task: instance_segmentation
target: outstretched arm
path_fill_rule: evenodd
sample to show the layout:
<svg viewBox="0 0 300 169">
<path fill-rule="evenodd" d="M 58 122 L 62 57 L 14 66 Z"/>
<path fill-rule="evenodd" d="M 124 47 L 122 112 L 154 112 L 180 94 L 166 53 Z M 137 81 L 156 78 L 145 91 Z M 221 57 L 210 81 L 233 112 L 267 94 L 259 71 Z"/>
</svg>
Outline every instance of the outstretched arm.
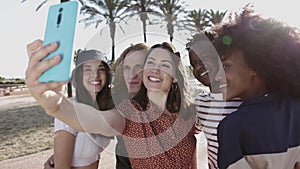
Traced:
<svg viewBox="0 0 300 169">
<path fill-rule="evenodd" d="M 68 82 L 59 82 L 39 83 L 38 78 L 44 71 L 57 64 L 61 61 L 61 56 L 57 56 L 44 61 L 40 61 L 50 53 L 54 51 L 58 48 L 58 43 L 53 43 L 43 47 L 40 39 L 29 44 L 27 48 L 29 59 L 28 66 L 26 72 L 26 83 L 28 87 L 31 94 L 37 101 L 45 110 L 48 114 L 54 117 L 59 119 L 74 128 L 80 131 L 84 131 L 92 133 L 99 133 L 103 135 L 110 136 L 117 135 L 122 132 L 125 126 L 125 119 L 114 109 L 106 111 L 99 111 L 90 106 L 83 104 L 74 102 L 70 100 L 63 95 L 63 86 Z"/>
</svg>

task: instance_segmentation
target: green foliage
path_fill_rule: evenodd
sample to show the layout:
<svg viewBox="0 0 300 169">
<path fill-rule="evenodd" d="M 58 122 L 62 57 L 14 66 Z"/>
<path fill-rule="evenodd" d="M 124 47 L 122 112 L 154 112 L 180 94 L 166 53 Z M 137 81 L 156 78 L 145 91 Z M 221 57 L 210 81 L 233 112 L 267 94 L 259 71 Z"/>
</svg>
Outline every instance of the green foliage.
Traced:
<svg viewBox="0 0 300 169">
<path fill-rule="evenodd" d="M 7 79 L 3 77 L 0 77 L 0 84 L 25 84 L 25 80 L 20 78 L 11 78 Z"/>
<path fill-rule="evenodd" d="M 227 12 L 227 10 L 223 12 L 221 12 L 218 10 L 215 11 L 211 9 L 210 10 L 208 13 L 210 17 L 210 22 L 214 25 L 216 25 L 222 23 L 223 20 Z"/>
<path fill-rule="evenodd" d="M 207 30 L 218 24 L 221 24 L 227 12 L 227 10 L 223 12 L 221 12 L 218 10 L 215 11 L 211 9 L 210 10 L 202 9 L 197 9 L 199 10 L 194 9 L 194 10 L 187 11 L 186 18 L 185 22 L 184 23 L 188 30 L 195 31 L 196 28 L 196 32 Z"/>
<path fill-rule="evenodd" d="M 167 23 L 167 25 L 166 25 L 168 33 L 170 37 L 170 42 L 172 42 L 174 37 L 173 38 L 174 31 L 174 27 L 177 26 L 179 27 L 181 20 L 180 22 L 179 17 L 182 13 L 182 15 L 186 12 L 185 9 L 184 2 L 179 0 L 159 0 L 158 2 L 157 0 L 158 11 L 165 19 L 165 20 Z"/>
<path fill-rule="evenodd" d="M 75 65 L 75 63 L 77 58 L 80 53 L 86 50 L 86 48 L 84 49 L 78 49 L 74 51 L 74 56 L 73 61 Z"/>
</svg>

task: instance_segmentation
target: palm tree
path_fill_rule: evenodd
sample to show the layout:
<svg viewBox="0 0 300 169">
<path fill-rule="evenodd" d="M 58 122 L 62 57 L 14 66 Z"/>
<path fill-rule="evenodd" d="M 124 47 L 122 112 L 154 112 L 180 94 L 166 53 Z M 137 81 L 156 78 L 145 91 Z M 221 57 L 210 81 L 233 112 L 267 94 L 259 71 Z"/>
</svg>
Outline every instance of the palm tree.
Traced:
<svg viewBox="0 0 300 169">
<path fill-rule="evenodd" d="M 155 8 L 157 5 L 157 1 L 155 0 L 132 0 L 130 4 L 130 8 L 135 15 L 136 13 L 140 15 L 140 20 L 142 21 L 143 29 L 144 40 L 145 44 L 147 42 L 146 33 L 146 25 L 147 27 L 146 21 L 149 20 L 147 12 L 157 13 L 155 12 Z"/>
<path fill-rule="evenodd" d="M 82 5 L 81 10 L 80 8 L 80 13 L 88 16 L 80 21 L 80 22 L 84 22 L 86 26 L 88 26 L 92 24 L 96 24 L 96 29 L 100 23 L 104 22 L 109 25 L 110 32 L 110 36 L 112 41 L 112 57 L 111 61 L 114 62 L 115 58 L 115 41 L 116 23 L 120 23 L 128 14 L 129 16 L 129 2 L 126 0 L 79 0 L 79 1 Z"/>
<path fill-rule="evenodd" d="M 206 28 L 210 26 L 209 22 L 210 22 L 209 18 L 208 11 L 204 9 L 199 9 L 197 10 L 193 9 L 195 10 L 187 11 L 187 12 L 185 24 L 191 31 L 197 29 L 197 31 L 201 31 L 206 29 Z"/>
<path fill-rule="evenodd" d="M 218 11 L 220 10 L 214 11 L 211 9 L 208 13 L 210 17 L 210 22 L 214 25 L 220 24 L 223 20 L 227 12 L 227 10 L 223 12 Z"/>
<path fill-rule="evenodd" d="M 167 22 L 167 27 L 168 33 L 170 37 L 170 40 L 172 43 L 174 31 L 174 25 L 177 25 L 174 22 L 178 21 L 178 15 L 183 14 L 184 14 L 185 10 L 184 9 L 183 3 L 180 4 L 179 0 L 158 0 L 157 3 L 159 10 L 158 12 L 163 16 L 165 17 L 165 21 Z"/>
</svg>

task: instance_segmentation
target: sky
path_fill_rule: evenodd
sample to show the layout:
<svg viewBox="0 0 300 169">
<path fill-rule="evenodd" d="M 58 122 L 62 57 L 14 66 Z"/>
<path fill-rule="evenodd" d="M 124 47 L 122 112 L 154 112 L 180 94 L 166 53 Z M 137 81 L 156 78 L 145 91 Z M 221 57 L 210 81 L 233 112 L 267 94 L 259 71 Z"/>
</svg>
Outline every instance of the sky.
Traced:
<svg viewBox="0 0 300 169">
<path fill-rule="evenodd" d="M 25 78 L 25 72 L 28 60 L 26 49 L 26 45 L 34 40 L 43 38 L 46 22 L 48 7 L 53 4 L 61 2 L 57 0 L 49 0 L 39 11 L 35 11 L 36 7 L 44 0 L 27 0 L 23 3 L 20 2 L 23 0 L 10 0 L 8 1 L 3 1 L 0 7 L 0 19 L 1 23 L 0 32 L 0 47 L 2 54 L 0 64 L 0 76 L 7 78 Z M 265 17 L 269 18 L 270 17 L 296 27 L 300 28 L 300 19 L 297 13 L 300 3 L 294 0 L 286 0 L 277 2 L 273 0 L 218 0 L 185 0 L 186 9 L 210 9 L 224 11 L 240 12 L 243 7 L 248 3 L 253 4 L 255 12 L 260 14 Z M 110 57 L 110 40 L 108 34 L 108 29 L 106 25 L 102 25 L 102 29 L 96 29 L 92 26 L 85 28 L 83 24 L 79 23 L 77 27 L 74 45 L 74 49 L 85 48 L 95 48 L 96 45 L 98 49 L 103 51 Z M 142 39 L 136 24 L 130 24 L 122 28 L 127 32 L 133 32 L 124 34 L 120 33 L 117 33 L 116 46 L 116 57 L 121 51 L 121 49 L 125 49 L 129 43 L 142 42 Z M 149 28 L 149 46 L 152 41 L 157 41 L 157 39 L 164 40 L 168 39 L 167 33 L 161 28 Z M 174 42 L 178 46 L 184 46 L 181 37 L 182 35 L 178 34 Z M 133 16 L 131 20 L 132 22 L 136 21 Z"/>
</svg>

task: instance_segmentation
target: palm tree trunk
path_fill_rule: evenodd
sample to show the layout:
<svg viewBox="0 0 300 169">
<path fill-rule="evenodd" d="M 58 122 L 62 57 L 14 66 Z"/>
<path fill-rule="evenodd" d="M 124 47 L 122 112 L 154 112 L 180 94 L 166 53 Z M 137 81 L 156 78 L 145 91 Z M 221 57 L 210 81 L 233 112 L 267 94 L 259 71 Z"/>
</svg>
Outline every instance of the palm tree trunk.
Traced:
<svg viewBox="0 0 300 169">
<path fill-rule="evenodd" d="M 169 16 L 166 16 L 167 23 L 167 27 L 168 33 L 170 37 L 170 42 L 174 41 L 173 40 L 174 29 L 173 22 L 173 17 L 168 15 Z"/>
<path fill-rule="evenodd" d="M 142 22 L 143 28 L 144 42 L 146 43 L 147 42 L 146 31 L 146 26 L 147 14 L 145 13 L 141 13 L 140 16 L 140 18 Z"/>
<path fill-rule="evenodd" d="M 112 60 L 111 58 L 112 64 L 114 62 L 115 58 L 115 38 L 114 40 L 115 35 L 115 31 L 116 27 L 115 26 L 115 22 L 113 21 L 109 23 L 110 31 L 110 35 L 112 42 Z"/>
<path fill-rule="evenodd" d="M 144 20 L 143 22 L 143 30 L 144 42 L 146 43 L 147 42 L 146 31 L 146 24 Z"/>
<path fill-rule="evenodd" d="M 113 38 L 112 41 L 112 61 L 111 59 L 112 63 L 114 63 L 115 57 L 115 43 Z"/>
<path fill-rule="evenodd" d="M 174 41 L 173 40 L 173 38 L 174 28 L 172 22 L 169 22 L 167 23 L 168 33 L 170 37 L 170 42 Z"/>
</svg>

